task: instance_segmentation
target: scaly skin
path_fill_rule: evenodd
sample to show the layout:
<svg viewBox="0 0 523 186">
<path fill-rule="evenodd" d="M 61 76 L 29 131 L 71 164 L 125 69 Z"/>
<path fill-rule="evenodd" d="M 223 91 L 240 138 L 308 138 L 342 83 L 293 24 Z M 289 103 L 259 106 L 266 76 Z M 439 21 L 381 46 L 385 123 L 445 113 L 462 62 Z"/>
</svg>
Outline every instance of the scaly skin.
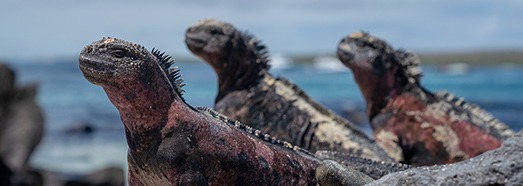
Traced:
<svg viewBox="0 0 523 186">
<path fill-rule="evenodd" d="M 231 24 L 211 19 L 201 21 L 187 29 L 185 40 L 188 48 L 195 54 L 211 65 L 218 75 L 219 91 L 215 101 L 215 110 L 231 118 L 250 124 L 264 133 L 268 133 L 276 137 L 290 142 L 311 151 L 326 150 L 345 152 L 360 157 L 389 162 L 393 161 L 379 146 L 352 123 L 317 103 L 298 87 L 284 78 L 275 78 L 268 72 L 269 66 L 266 48 L 251 35 L 236 29 Z"/>
<path fill-rule="evenodd" d="M 419 60 L 414 54 L 395 50 L 385 42 L 366 33 L 356 32 L 342 39 L 338 46 L 337 54 L 341 61 L 353 71 L 354 77 L 365 99 L 367 106 L 367 111 L 374 133 L 376 141 L 396 160 L 407 164 L 421 165 L 444 164 L 464 160 L 500 146 L 502 141 L 514 134 L 508 127 L 475 105 L 464 102 L 461 98 L 457 99 L 446 93 L 433 94 L 423 88 L 420 84 L 421 70 L 419 66 Z"/>
<path fill-rule="evenodd" d="M 168 70 L 172 63 L 169 58 L 158 52 L 148 52 L 144 47 L 114 38 L 104 38 L 85 47 L 79 57 L 80 67 L 86 79 L 92 83 L 101 86 L 120 114 L 124 126 L 129 147 L 128 157 L 130 185 L 272 185 L 316 185 L 315 170 L 321 160 L 306 151 L 271 137 L 238 122 L 230 120 L 214 111 L 204 108 L 194 108 L 184 102 L 181 96 L 181 83 L 177 69 Z"/>
</svg>

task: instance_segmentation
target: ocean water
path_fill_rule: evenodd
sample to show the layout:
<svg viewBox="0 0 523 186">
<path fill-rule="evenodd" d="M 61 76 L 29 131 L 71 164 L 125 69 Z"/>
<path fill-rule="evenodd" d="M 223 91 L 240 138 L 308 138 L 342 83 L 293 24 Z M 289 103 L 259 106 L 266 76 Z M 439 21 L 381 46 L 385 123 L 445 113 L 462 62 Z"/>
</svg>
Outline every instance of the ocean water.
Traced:
<svg viewBox="0 0 523 186">
<path fill-rule="evenodd" d="M 83 173 L 109 166 L 120 166 L 125 168 L 127 147 L 122 125 L 118 113 L 101 88 L 90 83 L 84 78 L 79 69 L 76 58 L 46 62 L 28 61 L 11 61 L 11 66 L 17 71 L 20 84 L 35 82 L 40 84 L 38 100 L 44 110 L 46 119 L 46 132 L 43 140 L 31 160 L 34 166 L 56 171 L 74 173 Z M 478 104 L 517 131 L 523 129 L 523 121 L 519 117 L 523 112 L 523 67 L 507 64 L 487 66 L 453 66 L 449 68 L 442 66 L 423 66 L 424 74 L 422 82 L 426 88 L 433 91 L 445 89 L 459 96 L 465 97 L 467 101 Z M 363 114 L 365 107 L 360 93 L 349 70 L 345 69 L 321 68 L 315 65 L 301 66 L 286 66 L 290 68 L 270 70 L 273 74 L 283 76 L 297 84 L 313 98 L 339 113 L 344 114 L 350 111 L 359 117 L 359 122 L 364 130 L 370 132 L 367 122 Z M 195 62 L 177 64 L 181 69 L 186 83 L 184 96 L 189 104 L 196 106 L 205 106 L 212 107 L 217 88 L 215 72 L 207 65 L 200 61 Z M 88 134 L 67 133 L 67 130 L 81 124 L 89 124 L 95 126 L 95 132 Z"/>
</svg>

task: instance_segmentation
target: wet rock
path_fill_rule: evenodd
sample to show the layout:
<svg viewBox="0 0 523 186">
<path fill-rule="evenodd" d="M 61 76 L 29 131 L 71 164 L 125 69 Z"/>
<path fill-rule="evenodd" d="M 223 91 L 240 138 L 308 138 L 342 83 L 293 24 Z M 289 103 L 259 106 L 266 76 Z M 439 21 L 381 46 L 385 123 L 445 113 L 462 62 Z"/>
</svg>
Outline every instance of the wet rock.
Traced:
<svg viewBox="0 0 523 186">
<path fill-rule="evenodd" d="M 508 139 L 497 149 L 486 152 L 483 154 L 464 161 L 452 164 L 429 167 L 423 167 L 411 169 L 401 172 L 390 174 L 368 185 L 518 185 L 523 183 L 523 131 L 521 131 L 513 137 Z"/>
</svg>

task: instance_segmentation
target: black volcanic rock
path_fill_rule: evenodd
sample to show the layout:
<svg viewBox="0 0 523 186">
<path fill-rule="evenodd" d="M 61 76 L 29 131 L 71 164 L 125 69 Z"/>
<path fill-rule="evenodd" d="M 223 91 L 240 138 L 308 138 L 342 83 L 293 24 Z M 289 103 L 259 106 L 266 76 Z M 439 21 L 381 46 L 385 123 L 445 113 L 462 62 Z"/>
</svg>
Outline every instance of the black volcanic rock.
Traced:
<svg viewBox="0 0 523 186">
<path fill-rule="evenodd" d="M 508 139 L 497 149 L 486 152 L 483 154 L 470 159 L 452 164 L 428 167 L 410 169 L 405 171 L 390 174 L 368 185 L 519 185 L 523 183 L 523 131 L 521 131 L 514 136 Z"/>
</svg>

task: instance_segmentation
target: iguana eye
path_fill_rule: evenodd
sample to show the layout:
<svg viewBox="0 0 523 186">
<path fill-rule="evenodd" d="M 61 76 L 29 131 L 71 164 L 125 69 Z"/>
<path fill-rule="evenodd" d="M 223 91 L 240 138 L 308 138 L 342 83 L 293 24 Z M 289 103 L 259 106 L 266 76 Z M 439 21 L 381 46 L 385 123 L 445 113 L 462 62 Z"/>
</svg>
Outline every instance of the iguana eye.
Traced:
<svg viewBox="0 0 523 186">
<path fill-rule="evenodd" d="M 128 51 L 124 50 L 117 49 L 112 51 L 111 50 L 111 54 L 116 57 L 119 58 L 123 58 L 129 56 L 129 55 Z"/>
<path fill-rule="evenodd" d="M 223 35 L 223 34 L 220 30 L 216 29 L 211 29 L 210 32 L 210 34 L 214 35 L 218 34 Z"/>
</svg>

